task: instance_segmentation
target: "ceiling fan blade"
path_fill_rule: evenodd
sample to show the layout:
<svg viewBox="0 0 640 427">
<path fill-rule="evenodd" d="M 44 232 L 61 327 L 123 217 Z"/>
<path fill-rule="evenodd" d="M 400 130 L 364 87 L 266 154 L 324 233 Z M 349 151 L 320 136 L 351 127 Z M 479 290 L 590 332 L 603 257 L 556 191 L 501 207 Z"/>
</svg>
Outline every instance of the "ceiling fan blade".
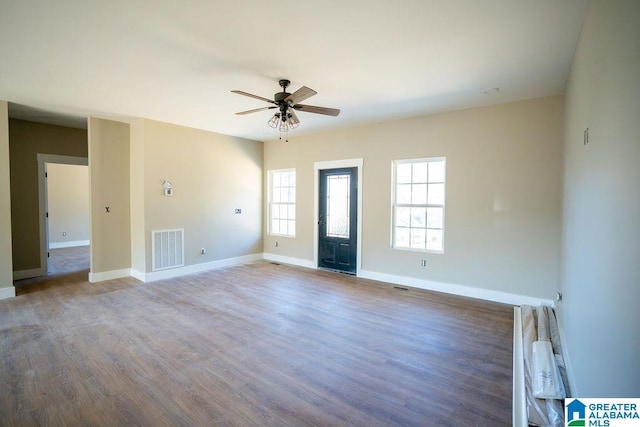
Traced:
<svg viewBox="0 0 640 427">
<path fill-rule="evenodd" d="M 285 98 L 284 101 L 292 104 L 296 104 L 308 98 L 317 94 L 317 92 L 305 86 L 304 86 L 299 89 Z"/>
<path fill-rule="evenodd" d="M 270 109 L 274 109 L 278 107 L 274 106 L 267 106 L 269 107 L 264 107 L 256 109 L 249 110 L 235 113 L 237 115 L 243 115 L 252 113 L 266 110 Z"/>
<path fill-rule="evenodd" d="M 300 122 L 298 117 L 294 109 L 291 108 L 287 110 L 288 114 L 290 114 L 291 117 L 289 119 L 290 124 L 295 125 L 299 124 Z"/>
<path fill-rule="evenodd" d="M 340 112 L 340 109 L 331 108 L 314 106 L 301 104 L 296 104 L 293 108 L 300 111 L 313 113 L 326 115 L 333 116 L 338 116 Z"/>
<path fill-rule="evenodd" d="M 238 90 L 232 90 L 231 92 L 242 95 L 257 99 L 270 103 L 275 104 L 275 101 L 259 96 L 242 91 Z"/>
</svg>

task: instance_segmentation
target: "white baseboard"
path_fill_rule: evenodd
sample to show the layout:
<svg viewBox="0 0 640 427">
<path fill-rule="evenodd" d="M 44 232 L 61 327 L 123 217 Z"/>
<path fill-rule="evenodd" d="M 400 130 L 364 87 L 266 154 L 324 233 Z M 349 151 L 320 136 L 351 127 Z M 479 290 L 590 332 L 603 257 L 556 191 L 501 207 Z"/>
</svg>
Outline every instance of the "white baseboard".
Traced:
<svg viewBox="0 0 640 427">
<path fill-rule="evenodd" d="M 394 275 L 366 270 L 360 270 L 358 276 L 364 278 L 390 283 L 451 294 L 468 297 L 486 300 L 513 305 L 522 305 L 524 304 L 536 306 L 542 304 L 553 306 L 553 301 L 544 299 L 492 290 L 477 288 L 461 285 L 433 281 L 403 276 Z"/>
<path fill-rule="evenodd" d="M 145 273 L 135 269 L 131 269 L 131 276 L 143 282 L 144 282 Z"/>
<path fill-rule="evenodd" d="M 132 272 L 132 276 L 144 282 L 148 282 L 172 278 L 189 274 L 193 274 L 215 269 L 232 266 L 263 259 L 263 254 L 260 253 L 254 254 L 208 262 L 176 268 L 158 271 L 147 273 L 143 273 L 138 271 Z"/>
<path fill-rule="evenodd" d="M 90 283 L 94 283 L 109 280 L 121 278 L 126 277 L 131 277 L 131 271 L 130 267 L 125 269 L 122 269 L 103 272 L 94 273 L 90 271 L 88 277 Z"/>
<path fill-rule="evenodd" d="M 19 280 L 43 276 L 47 275 L 47 272 L 45 268 L 36 268 L 34 269 L 14 271 L 13 274 L 13 280 Z"/>
<path fill-rule="evenodd" d="M 268 253 L 264 253 L 263 256 L 264 259 L 269 261 L 298 266 L 303 267 L 315 269 L 317 268 L 311 260 L 307 260 L 293 257 L 284 256 L 276 254 Z"/>
<path fill-rule="evenodd" d="M 15 290 L 14 286 L 10 286 L 6 287 L 1 287 L 0 290 L 0 300 L 4 299 L 13 298 L 17 295 L 15 295 Z"/>
<path fill-rule="evenodd" d="M 50 242 L 49 244 L 49 248 L 51 249 L 66 248 L 70 247 L 89 246 L 91 241 L 87 240 L 79 240 L 81 241 L 77 241 L 55 242 Z"/>
</svg>

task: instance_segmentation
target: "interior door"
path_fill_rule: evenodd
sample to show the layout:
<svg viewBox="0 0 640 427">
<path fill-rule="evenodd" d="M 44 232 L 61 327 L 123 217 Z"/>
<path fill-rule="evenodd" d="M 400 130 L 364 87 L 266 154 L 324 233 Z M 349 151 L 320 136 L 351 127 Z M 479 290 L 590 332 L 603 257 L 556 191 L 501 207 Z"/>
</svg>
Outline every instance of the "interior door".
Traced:
<svg viewBox="0 0 640 427">
<path fill-rule="evenodd" d="M 356 275 L 357 243 L 357 219 L 358 175 L 356 167 L 348 168 L 319 170 L 319 178 L 318 253 L 318 267 Z"/>
</svg>

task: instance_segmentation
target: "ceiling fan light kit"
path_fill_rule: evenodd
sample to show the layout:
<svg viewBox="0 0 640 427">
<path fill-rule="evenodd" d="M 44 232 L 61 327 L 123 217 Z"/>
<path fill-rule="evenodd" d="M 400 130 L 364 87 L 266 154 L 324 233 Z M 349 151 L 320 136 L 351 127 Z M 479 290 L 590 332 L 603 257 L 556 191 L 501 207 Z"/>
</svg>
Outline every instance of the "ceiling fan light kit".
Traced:
<svg viewBox="0 0 640 427">
<path fill-rule="evenodd" d="M 312 113 L 332 116 L 336 117 L 340 113 L 339 109 L 299 104 L 299 102 L 303 101 L 316 94 L 314 90 L 304 86 L 292 93 L 288 93 L 285 89 L 290 85 L 290 81 L 286 79 L 279 80 L 282 91 L 275 94 L 273 100 L 238 90 L 232 90 L 232 92 L 238 94 L 261 100 L 275 105 L 239 112 L 235 114 L 239 115 L 243 115 L 271 109 L 279 109 L 266 123 L 271 127 L 280 131 L 280 139 L 282 139 L 282 133 L 286 133 L 291 129 L 297 128 L 300 122 L 295 111 L 295 110 Z"/>
</svg>

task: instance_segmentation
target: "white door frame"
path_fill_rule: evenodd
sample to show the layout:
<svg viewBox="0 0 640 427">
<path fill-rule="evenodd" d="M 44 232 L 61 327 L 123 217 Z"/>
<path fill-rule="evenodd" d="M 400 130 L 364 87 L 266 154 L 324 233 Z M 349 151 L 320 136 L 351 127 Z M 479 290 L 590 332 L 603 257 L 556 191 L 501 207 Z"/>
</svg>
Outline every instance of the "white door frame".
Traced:
<svg viewBox="0 0 640 427">
<path fill-rule="evenodd" d="M 319 170 L 354 167 L 357 167 L 358 181 L 357 218 L 357 239 L 356 248 L 357 252 L 356 261 L 356 276 L 358 276 L 361 269 L 362 243 L 362 205 L 363 183 L 362 179 L 363 163 L 363 158 L 357 158 L 353 159 L 349 159 L 330 161 L 314 162 L 314 212 L 313 216 L 314 220 L 313 224 L 314 230 L 314 255 L 313 264 L 317 269 L 318 265 L 318 252 L 319 236 L 318 231 L 319 209 Z"/>
</svg>

